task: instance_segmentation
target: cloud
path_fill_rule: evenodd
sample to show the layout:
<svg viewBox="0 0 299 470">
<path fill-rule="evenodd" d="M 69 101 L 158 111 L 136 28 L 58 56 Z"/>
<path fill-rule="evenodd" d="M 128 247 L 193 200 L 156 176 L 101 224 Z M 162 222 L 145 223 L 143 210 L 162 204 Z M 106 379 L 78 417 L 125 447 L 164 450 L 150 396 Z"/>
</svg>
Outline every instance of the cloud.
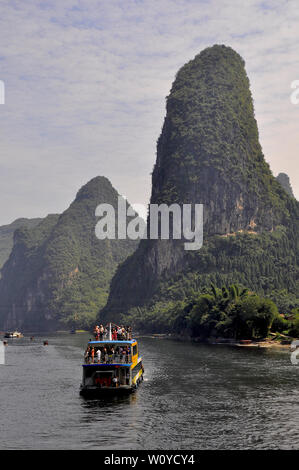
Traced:
<svg viewBox="0 0 299 470">
<path fill-rule="evenodd" d="M 250 79 L 262 144 L 266 158 L 275 174 L 281 171 L 289 173 L 295 194 L 299 197 L 299 182 L 294 179 L 298 169 L 298 129 L 299 107 L 290 103 L 291 81 L 299 79 L 298 32 L 299 11 L 295 1 L 234 1 L 162 0 L 158 2 L 151 0 L 53 0 L 46 1 L 30 0 L 2 0 L 0 7 L 0 36 L 1 40 L 0 75 L 6 86 L 6 104 L 0 106 L 0 122 L 2 133 L 0 152 L 0 223 L 6 223 L 20 216 L 40 216 L 50 212 L 62 211 L 73 198 L 79 187 L 97 174 L 108 176 L 119 192 L 125 194 L 131 203 L 147 203 L 150 194 L 151 172 L 155 159 L 155 147 L 165 115 L 165 100 L 178 69 L 203 49 L 215 43 L 224 43 L 236 49 L 246 61 L 246 68 Z"/>
</svg>

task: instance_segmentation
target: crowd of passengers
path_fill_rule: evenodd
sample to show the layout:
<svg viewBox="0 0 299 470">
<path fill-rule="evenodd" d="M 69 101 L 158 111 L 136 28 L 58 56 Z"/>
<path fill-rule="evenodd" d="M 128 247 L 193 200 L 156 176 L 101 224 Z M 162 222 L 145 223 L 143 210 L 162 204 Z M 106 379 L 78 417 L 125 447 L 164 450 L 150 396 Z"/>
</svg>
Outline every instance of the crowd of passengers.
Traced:
<svg viewBox="0 0 299 470">
<path fill-rule="evenodd" d="M 131 351 L 131 347 L 128 345 L 124 346 L 117 346 L 115 347 L 111 346 L 96 347 L 88 346 L 85 352 L 85 363 L 116 363 L 114 362 L 126 363 L 130 362 Z"/>
<path fill-rule="evenodd" d="M 132 338 L 132 328 L 130 327 L 126 327 L 122 325 L 123 326 L 114 326 L 111 331 L 112 335 L 112 340 L 114 341 L 131 340 Z M 102 325 L 98 325 L 94 327 L 94 334 L 95 340 L 100 341 L 107 337 L 108 333 L 108 329 Z"/>
</svg>

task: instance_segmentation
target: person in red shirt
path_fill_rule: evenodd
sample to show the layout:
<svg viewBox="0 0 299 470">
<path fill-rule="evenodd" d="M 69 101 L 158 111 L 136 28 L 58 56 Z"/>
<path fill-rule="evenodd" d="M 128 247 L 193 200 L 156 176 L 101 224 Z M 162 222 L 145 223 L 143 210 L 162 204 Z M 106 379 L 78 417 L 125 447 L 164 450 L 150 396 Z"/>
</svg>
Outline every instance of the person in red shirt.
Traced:
<svg viewBox="0 0 299 470">
<path fill-rule="evenodd" d="M 117 340 L 117 332 L 115 328 L 113 328 L 112 333 L 112 340 L 115 341 Z"/>
</svg>

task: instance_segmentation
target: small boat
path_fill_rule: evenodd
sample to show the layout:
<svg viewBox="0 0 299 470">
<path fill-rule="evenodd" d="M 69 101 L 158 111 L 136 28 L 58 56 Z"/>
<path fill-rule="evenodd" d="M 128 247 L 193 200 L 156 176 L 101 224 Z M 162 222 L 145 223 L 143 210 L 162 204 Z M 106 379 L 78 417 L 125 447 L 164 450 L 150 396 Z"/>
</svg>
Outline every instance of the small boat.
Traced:
<svg viewBox="0 0 299 470">
<path fill-rule="evenodd" d="M 111 323 L 109 329 L 108 339 L 89 341 L 87 346 L 94 349 L 94 356 L 92 359 L 88 357 L 83 365 L 83 374 L 82 383 L 80 389 L 80 395 L 87 397 L 95 397 L 104 394 L 114 394 L 129 393 L 137 389 L 143 379 L 144 369 L 142 362 L 142 358 L 139 354 L 138 343 L 136 339 L 126 340 L 112 340 L 111 333 Z M 101 358 L 97 359 L 96 351 L 101 350 Z"/>
<path fill-rule="evenodd" d="M 12 332 L 7 332 L 4 334 L 4 338 L 22 338 L 23 336 L 24 335 L 20 332 L 16 331 Z"/>
</svg>

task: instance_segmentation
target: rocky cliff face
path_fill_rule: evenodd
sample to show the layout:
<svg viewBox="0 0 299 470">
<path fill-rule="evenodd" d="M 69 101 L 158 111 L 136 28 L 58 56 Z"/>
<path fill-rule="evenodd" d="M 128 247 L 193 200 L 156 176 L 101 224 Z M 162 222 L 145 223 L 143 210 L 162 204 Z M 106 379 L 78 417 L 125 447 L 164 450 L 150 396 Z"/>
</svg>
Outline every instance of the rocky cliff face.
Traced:
<svg viewBox="0 0 299 470">
<path fill-rule="evenodd" d="M 100 318 L 117 318 L 134 306 L 142 305 L 156 298 L 160 300 L 168 296 L 174 285 L 178 292 L 183 284 L 188 287 L 186 279 L 196 279 L 196 287 L 201 288 L 212 281 L 218 284 L 225 281 L 242 282 L 254 288 L 258 274 L 255 266 L 269 262 L 269 272 L 276 269 L 273 257 L 283 258 L 294 249 L 294 243 L 287 247 L 287 239 L 281 227 L 289 228 L 293 234 L 299 229 L 292 224 L 298 215 L 298 206 L 292 201 L 273 176 L 264 158 L 260 144 L 249 84 L 243 59 L 229 47 L 216 45 L 203 51 L 179 70 L 167 100 L 165 120 L 157 146 L 157 158 L 152 177 L 152 188 L 151 203 L 181 204 L 200 203 L 204 204 L 204 247 L 196 253 L 185 252 L 181 241 L 173 240 L 143 240 L 138 249 L 118 270 L 113 280 L 107 306 L 100 314 Z M 290 278 L 287 274 L 283 281 L 284 286 L 294 288 L 294 275 Z M 259 286 L 264 290 L 280 287 L 278 279 L 268 285 Z M 268 238 L 278 230 L 278 234 L 274 242 Z M 246 270 L 240 267 L 245 262 Z"/>
<path fill-rule="evenodd" d="M 67 327 L 87 327 L 95 319 L 98 309 L 106 303 L 110 281 L 119 263 L 135 250 L 138 242 L 129 240 L 99 240 L 95 235 L 95 227 L 96 223 L 95 210 L 98 204 L 109 203 L 115 208 L 117 214 L 118 193 L 105 177 L 97 177 L 81 188 L 71 206 L 62 215 L 51 215 L 44 219 L 33 229 L 20 229 L 15 232 L 13 250 L 2 271 L 3 278 L 0 282 L 0 321 L 2 330 L 15 328 L 37 330 L 46 330 Z"/>
<path fill-rule="evenodd" d="M 290 180 L 288 175 L 284 173 L 279 173 L 277 177 L 276 178 L 277 180 L 288 194 L 292 197 L 294 197 L 293 191 L 290 182 Z"/>
<path fill-rule="evenodd" d="M 264 159 L 258 137 L 258 132 L 248 80 L 242 58 L 231 49 L 223 46 L 215 46 L 205 50 L 182 68 L 178 73 L 167 101 L 166 116 L 157 148 L 157 159 L 153 174 L 151 203 L 171 201 L 183 203 L 194 202 L 203 203 L 205 208 L 205 235 L 232 233 L 238 230 L 251 230 L 253 225 L 256 231 L 273 229 L 283 217 L 284 208 L 281 202 L 282 194 Z M 276 203 L 277 207 L 274 214 L 273 207 Z"/>
</svg>

